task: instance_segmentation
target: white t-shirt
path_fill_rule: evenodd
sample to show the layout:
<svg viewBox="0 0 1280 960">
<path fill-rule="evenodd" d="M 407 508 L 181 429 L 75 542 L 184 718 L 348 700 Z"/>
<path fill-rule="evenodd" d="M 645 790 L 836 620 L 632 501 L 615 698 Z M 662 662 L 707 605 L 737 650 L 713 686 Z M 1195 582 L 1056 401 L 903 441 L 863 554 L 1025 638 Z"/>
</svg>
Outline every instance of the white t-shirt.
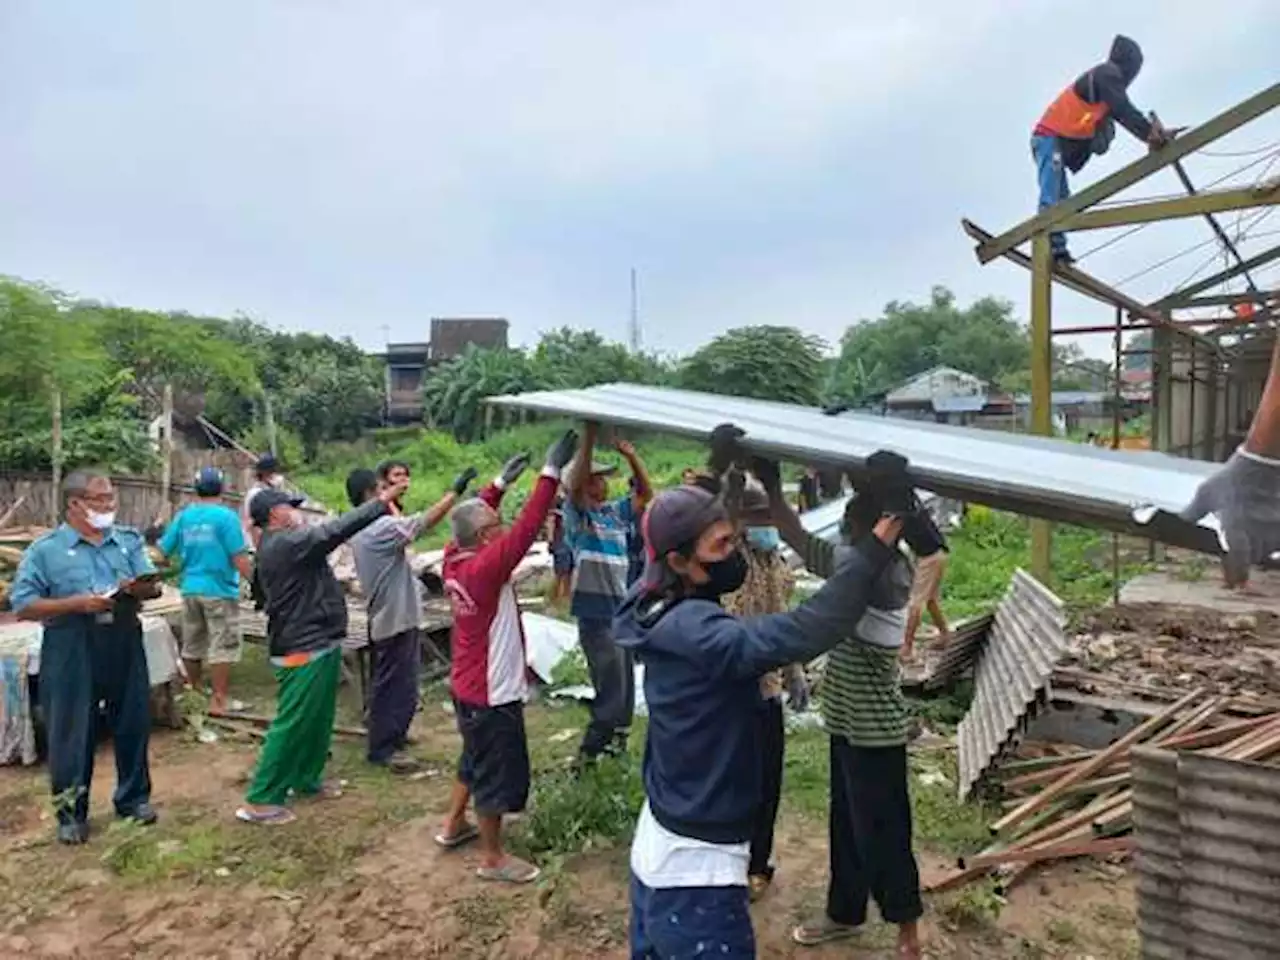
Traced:
<svg viewBox="0 0 1280 960">
<path fill-rule="evenodd" d="M 672 888 L 746 886 L 750 855 L 750 843 L 718 844 L 680 836 L 663 827 L 653 815 L 646 800 L 640 814 L 632 845 L 630 863 L 632 871 L 640 882 L 650 889 L 668 889 Z"/>
</svg>

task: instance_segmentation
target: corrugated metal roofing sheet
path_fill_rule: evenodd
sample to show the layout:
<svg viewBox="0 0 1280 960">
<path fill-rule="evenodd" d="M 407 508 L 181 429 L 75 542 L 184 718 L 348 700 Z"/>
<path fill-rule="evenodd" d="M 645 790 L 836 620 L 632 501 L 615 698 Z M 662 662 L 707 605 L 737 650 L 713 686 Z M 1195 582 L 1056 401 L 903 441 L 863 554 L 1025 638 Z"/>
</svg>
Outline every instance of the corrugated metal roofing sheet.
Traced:
<svg viewBox="0 0 1280 960">
<path fill-rule="evenodd" d="M 952 626 L 951 640 L 923 679 L 922 686 L 927 692 L 944 689 L 965 674 L 979 658 L 994 621 L 993 613 L 967 619 Z"/>
<path fill-rule="evenodd" d="M 1190 501 L 1198 484 L 1213 473 L 1216 465 L 1144 451 L 1111 451 L 1045 438 L 862 415 L 828 417 L 815 408 L 617 383 L 583 390 L 549 391 L 489 399 L 490 403 L 628 426 L 663 430 L 704 439 L 720 423 L 733 422 L 746 431 L 748 446 L 768 455 L 858 470 L 869 454 L 884 447 L 910 457 L 918 485 L 940 494 L 1042 518 L 1127 532 L 1206 552 L 1218 552 L 1218 541 L 1212 525 L 1195 526 L 1179 520 L 1175 513 Z M 1134 519 L 1134 510 L 1145 505 L 1155 508 L 1154 518 L 1142 525 Z"/>
<path fill-rule="evenodd" d="M 1147 746 L 1139 746 L 1132 749 L 1133 819 L 1135 829 L 1138 927 L 1144 960 L 1184 960 L 1186 954 L 1178 898 L 1180 866 L 1180 831 L 1177 792 L 1177 754 Z"/>
<path fill-rule="evenodd" d="M 1134 818 L 1138 868 L 1139 922 L 1144 960 L 1266 960 L 1280 956 L 1280 769 L 1256 763 L 1147 748 L 1134 751 Z"/>
<path fill-rule="evenodd" d="M 1050 676 L 1068 646 L 1065 634 L 1066 615 L 1062 601 L 1025 571 L 1017 570 L 1006 595 L 997 608 L 989 637 L 976 669 L 973 701 L 957 730 L 960 798 L 965 800 L 974 786 L 1003 754 L 1014 747 L 1019 736 L 1049 699 Z"/>
</svg>

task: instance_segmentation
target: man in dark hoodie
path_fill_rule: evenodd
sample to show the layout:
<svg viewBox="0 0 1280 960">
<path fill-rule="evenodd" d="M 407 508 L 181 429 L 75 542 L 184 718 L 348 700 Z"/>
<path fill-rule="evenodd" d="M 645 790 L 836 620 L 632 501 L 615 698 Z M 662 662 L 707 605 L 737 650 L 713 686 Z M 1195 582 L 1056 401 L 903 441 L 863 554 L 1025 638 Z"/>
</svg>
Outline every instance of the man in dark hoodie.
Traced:
<svg viewBox="0 0 1280 960">
<path fill-rule="evenodd" d="M 643 765 L 646 798 L 631 851 L 631 948 L 634 959 L 688 957 L 701 948 L 709 956 L 746 959 L 756 954 L 748 907 L 749 845 L 761 792 L 761 756 L 755 737 L 760 675 L 786 664 L 811 660 L 851 632 L 866 610 L 869 590 L 895 552 L 901 520 L 885 517 L 876 523 L 874 533 L 843 556 L 839 570 L 813 598 L 792 612 L 741 619 L 726 614 L 718 600 L 742 586 L 748 569 L 735 526 L 721 502 L 706 490 L 686 485 L 662 493 L 649 508 L 644 526 L 648 563 L 643 583 L 631 592 L 614 622 L 618 644 L 634 652 L 645 667 L 645 695 L 650 715 Z"/>
<path fill-rule="evenodd" d="M 1113 41 L 1108 60 L 1083 73 L 1052 102 L 1034 128 L 1031 149 L 1038 175 L 1040 211 L 1057 203 L 1070 195 L 1066 172 L 1078 173 L 1093 155 L 1106 152 L 1114 135 L 1114 124 L 1118 123 L 1155 151 L 1169 141 L 1169 134 L 1160 123 L 1151 121 L 1130 101 L 1127 91 L 1143 65 L 1143 54 L 1137 42 L 1118 34 Z M 1067 249 L 1065 234 L 1056 231 L 1051 237 L 1054 260 L 1068 265 L 1073 261 Z"/>
<path fill-rule="evenodd" d="M 256 495 L 249 511 L 254 524 L 263 531 L 259 545 L 257 567 L 265 601 L 270 659 L 278 682 L 278 708 L 267 734 L 245 804 L 235 812 L 244 822 L 277 825 L 296 819 L 285 804 L 291 795 L 336 796 L 339 790 L 323 785 L 322 776 L 331 741 L 340 671 L 341 646 L 349 625 L 343 592 L 329 564 L 329 553 L 388 512 L 407 489 L 407 481 L 384 486 L 377 496 L 350 512 L 320 524 L 309 524 L 298 509 L 303 499 L 278 489 L 266 489 Z"/>
</svg>

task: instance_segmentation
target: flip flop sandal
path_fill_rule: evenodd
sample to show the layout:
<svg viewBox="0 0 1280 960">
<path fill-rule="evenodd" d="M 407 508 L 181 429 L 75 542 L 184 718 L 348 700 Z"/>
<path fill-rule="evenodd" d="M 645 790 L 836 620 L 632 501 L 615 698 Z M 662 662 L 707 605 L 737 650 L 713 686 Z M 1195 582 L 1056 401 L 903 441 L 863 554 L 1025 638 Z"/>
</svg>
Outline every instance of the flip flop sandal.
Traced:
<svg viewBox="0 0 1280 960">
<path fill-rule="evenodd" d="M 852 938 L 860 933 L 861 927 L 839 924 L 825 918 L 821 920 L 802 924 L 795 927 L 792 934 L 793 941 L 803 946 L 816 946 Z"/>
<path fill-rule="evenodd" d="M 515 884 L 526 884 L 535 881 L 540 875 L 540 870 L 536 866 L 519 860 L 513 857 L 501 866 L 494 868 L 481 867 L 477 869 L 477 876 L 484 880 L 510 883 Z"/>
<path fill-rule="evenodd" d="M 256 811 L 248 807 L 241 807 L 236 810 L 235 817 L 242 822 L 259 825 L 279 826 L 294 822 L 297 818 L 293 812 L 284 807 L 272 808 L 266 811 Z"/>
<path fill-rule="evenodd" d="M 434 841 L 440 847 L 447 850 L 455 849 L 478 838 L 479 834 L 478 828 L 470 823 L 466 823 L 460 831 L 452 836 L 441 833 L 435 836 Z"/>
</svg>

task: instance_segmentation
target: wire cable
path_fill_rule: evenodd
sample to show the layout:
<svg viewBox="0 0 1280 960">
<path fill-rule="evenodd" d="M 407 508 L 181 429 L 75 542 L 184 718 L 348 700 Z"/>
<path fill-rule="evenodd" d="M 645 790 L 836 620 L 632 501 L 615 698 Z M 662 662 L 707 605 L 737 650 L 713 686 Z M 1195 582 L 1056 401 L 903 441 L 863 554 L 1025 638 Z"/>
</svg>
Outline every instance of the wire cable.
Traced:
<svg viewBox="0 0 1280 960">
<path fill-rule="evenodd" d="M 1198 153 L 1203 156 L 1218 158 L 1235 158 L 1249 156 L 1255 156 L 1276 148 L 1280 146 L 1280 141 L 1276 141 L 1272 143 L 1261 147 L 1248 150 L 1232 151 L 1216 151 L 1202 150 Z"/>
</svg>

